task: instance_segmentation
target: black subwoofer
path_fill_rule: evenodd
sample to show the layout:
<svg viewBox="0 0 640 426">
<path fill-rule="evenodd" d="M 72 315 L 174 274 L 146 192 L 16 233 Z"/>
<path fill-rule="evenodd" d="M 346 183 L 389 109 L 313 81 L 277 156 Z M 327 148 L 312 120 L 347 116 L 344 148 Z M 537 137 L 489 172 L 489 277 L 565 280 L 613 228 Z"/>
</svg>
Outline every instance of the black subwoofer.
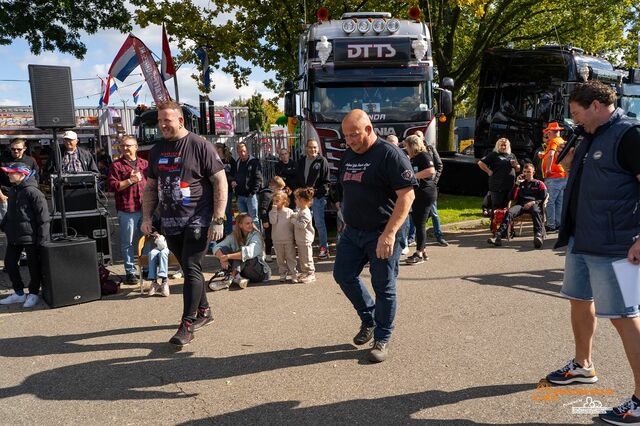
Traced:
<svg viewBox="0 0 640 426">
<path fill-rule="evenodd" d="M 48 242 L 43 245 L 42 251 L 43 297 L 47 304 L 54 308 L 93 301 L 101 299 L 101 290 L 98 273 L 98 265 L 95 240 L 87 239 L 65 240 Z"/>
</svg>

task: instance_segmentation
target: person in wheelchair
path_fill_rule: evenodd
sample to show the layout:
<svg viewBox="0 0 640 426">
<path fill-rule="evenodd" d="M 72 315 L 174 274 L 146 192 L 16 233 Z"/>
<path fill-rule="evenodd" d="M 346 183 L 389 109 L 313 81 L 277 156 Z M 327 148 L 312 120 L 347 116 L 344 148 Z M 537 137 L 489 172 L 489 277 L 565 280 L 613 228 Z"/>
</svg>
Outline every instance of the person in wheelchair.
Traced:
<svg viewBox="0 0 640 426">
<path fill-rule="evenodd" d="M 502 244 L 501 239 L 506 238 L 511 226 L 510 226 L 513 219 L 523 214 L 530 214 L 532 218 L 534 233 L 534 247 L 538 249 L 542 248 L 543 242 L 543 222 L 542 205 L 547 195 L 547 189 L 543 182 L 534 178 L 535 168 L 532 163 L 526 163 L 523 170 L 523 174 L 518 177 L 512 190 L 509 195 L 509 199 L 513 201 L 499 228 L 494 237 L 488 239 L 488 243 L 498 246 Z"/>
</svg>

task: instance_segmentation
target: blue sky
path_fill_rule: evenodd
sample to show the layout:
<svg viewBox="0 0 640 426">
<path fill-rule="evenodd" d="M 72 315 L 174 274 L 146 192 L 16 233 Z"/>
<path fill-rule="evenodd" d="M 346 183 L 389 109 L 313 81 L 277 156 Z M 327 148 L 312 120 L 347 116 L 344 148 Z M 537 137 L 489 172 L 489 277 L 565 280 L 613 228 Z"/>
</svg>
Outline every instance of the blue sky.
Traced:
<svg viewBox="0 0 640 426">
<path fill-rule="evenodd" d="M 32 54 L 25 40 L 17 39 L 10 45 L 0 47 L 0 57 L 4 60 L 0 72 L 0 106 L 13 105 L 31 105 L 31 100 L 27 68 L 28 64 L 54 65 L 71 66 L 75 105 L 80 106 L 97 107 L 100 94 L 100 81 L 97 76 L 105 77 L 114 57 L 126 39 L 126 35 L 112 30 L 85 36 L 82 40 L 88 48 L 84 60 L 79 60 L 70 55 L 57 52 L 45 52 L 37 56 Z M 232 77 L 218 71 L 211 76 L 216 88 L 210 96 L 216 104 L 222 105 L 239 96 L 247 98 L 257 92 L 268 98 L 273 97 L 273 93 L 264 87 L 262 81 L 273 76 L 256 67 L 247 86 L 236 89 Z M 198 94 L 196 83 L 190 76 L 198 72 L 193 64 L 185 64 L 178 71 L 178 78 L 180 101 L 198 106 Z M 122 105 L 124 100 L 128 106 L 133 105 L 132 94 L 144 79 L 139 67 L 123 82 L 115 81 L 119 88 L 110 101 L 111 105 Z M 143 29 L 134 25 L 133 34 L 138 37 L 159 57 L 161 56 L 161 26 L 151 25 Z M 150 104 L 153 100 L 145 83 L 138 102 Z M 170 94 L 174 98 L 174 84 L 172 79 L 166 82 Z M 178 54 L 177 46 L 171 42 L 171 50 L 174 57 Z"/>
</svg>

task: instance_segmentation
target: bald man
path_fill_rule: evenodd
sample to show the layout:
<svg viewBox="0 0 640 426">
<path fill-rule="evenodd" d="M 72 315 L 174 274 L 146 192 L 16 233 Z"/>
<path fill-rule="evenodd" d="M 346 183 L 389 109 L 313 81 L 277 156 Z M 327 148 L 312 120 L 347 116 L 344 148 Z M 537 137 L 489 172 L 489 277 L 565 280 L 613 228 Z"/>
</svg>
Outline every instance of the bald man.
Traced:
<svg viewBox="0 0 640 426">
<path fill-rule="evenodd" d="M 356 109 L 347 114 L 342 123 L 342 129 L 348 148 L 345 152 L 338 173 L 338 183 L 340 187 L 341 201 L 338 206 L 342 211 L 346 227 L 338 243 L 333 274 L 334 278 L 354 307 L 361 320 L 360 330 L 352 341 L 357 345 L 364 345 L 373 338 L 374 344 L 368 355 L 370 362 L 382 362 L 387 358 L 389 341 L 391 336 L 396 309 L 396 281 L 401 250 L 397 233 L 406 218 L 414 198 L 414 187 L 417 183 L 408 158 L 400 150 L 376 136 L 369 118 L 364 111 Z M 375 295 L 375 300 L 371 297 L 359 275 L 368 262 L 370 267 L 372 285 Z"/>
</svg>

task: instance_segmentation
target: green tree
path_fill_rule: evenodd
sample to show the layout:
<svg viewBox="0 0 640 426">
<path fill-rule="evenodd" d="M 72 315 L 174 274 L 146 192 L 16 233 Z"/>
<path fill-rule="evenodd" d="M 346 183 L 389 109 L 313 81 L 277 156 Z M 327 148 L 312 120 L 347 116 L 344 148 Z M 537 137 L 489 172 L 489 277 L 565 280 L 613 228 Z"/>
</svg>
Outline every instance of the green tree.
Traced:
<svg viewBox="0 0 640 426">
<path fill-rule="evenodd" d="M 263 108 L 266 114 L 267 118 L 267 127 L 273 124 L 275 124 L 277 119 L 285 113 L 279 110 L 277 104 L 272 100 L 265 100 L 263 103 Z"/>
<path fill-rule="evenodd" d="M 87 51 L 86 47 L 81 41 L 81 30 L 92 35 L 100 29 L 117 29 L 124 32 L 131 31 L 131 16 L 122 1 L 116 0 L 59 0 L 55 1 L 11 0 L 2 0 L 0 4 L 0 45 L 8 45 L 18 38 L 25 38 L 29 45 L 32 53 L 37 55 L 45 51 L 58 51 L 71 54 L 78 58 L 83 58 Z"/>
<path fill-rule="evenodd" d="M 263 132 L 268 131 L 269 127 L 268 119 L 267 114 L 263 106 L 265 101 L 260 94 L 256 93 L 247 101 L 247 106 L 249 110 L 249 124 L 250 130 Z"/>
</svg>

